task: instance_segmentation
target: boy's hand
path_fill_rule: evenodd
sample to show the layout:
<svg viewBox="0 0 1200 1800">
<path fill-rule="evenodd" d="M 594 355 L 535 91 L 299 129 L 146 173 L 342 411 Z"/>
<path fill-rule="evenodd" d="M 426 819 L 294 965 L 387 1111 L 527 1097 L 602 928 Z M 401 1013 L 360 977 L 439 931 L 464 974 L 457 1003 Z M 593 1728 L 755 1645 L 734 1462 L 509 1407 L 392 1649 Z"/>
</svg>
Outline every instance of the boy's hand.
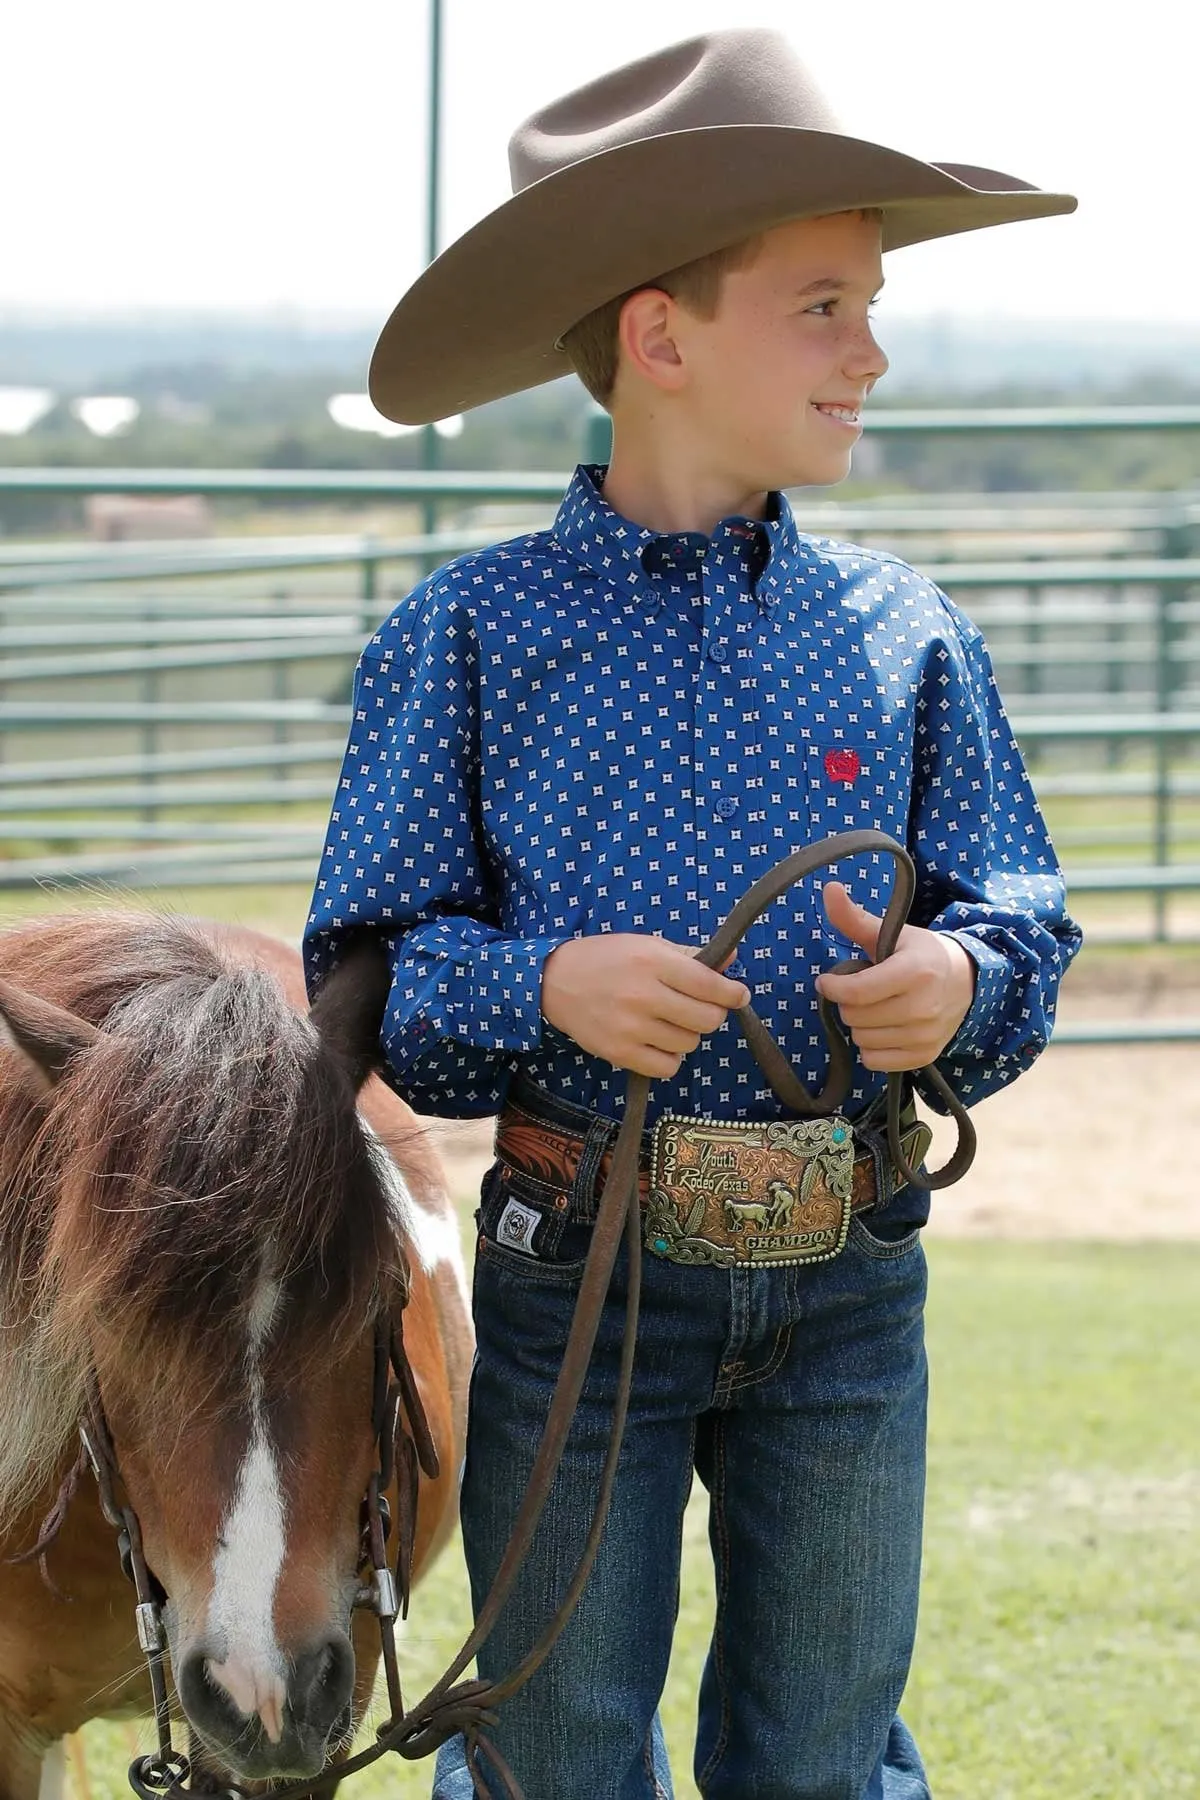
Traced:
<svg viewBox="0 0 1200 1800">
<path fill-rule="evenodd" d="M 551 952 L 543 966 L 540 1007 L 544 1017 L 587 1051 L 615 1065 L 656 1079 L 675 1076 L 685 1056 L 697 1047 L 702 1036 L 723 1024 L 728 1011 L 750 1003 L 746 986 L 694 961 L 696 950 L 656 936 L 626 933 L 603 933 L 570 940 Z"/>
<path fill-rule="evenodd" d="M 976 963 L 955 939 L 945 934 L 907 925 L 901 931 L 894 953 L 881 964 L 849 975 L 823 974 L 816 980 L 819 992 L 837 1005 L 866 1068 L 879 1071 L 906 1071 L 932 1064 L 952 1040 L 966 1016 L 974 996 Z M 834 926 L 873 957 L 882 920 L 853 902 L 843 884 L 830 881 L 823 890 L 826 913 Z"/>
</svg>

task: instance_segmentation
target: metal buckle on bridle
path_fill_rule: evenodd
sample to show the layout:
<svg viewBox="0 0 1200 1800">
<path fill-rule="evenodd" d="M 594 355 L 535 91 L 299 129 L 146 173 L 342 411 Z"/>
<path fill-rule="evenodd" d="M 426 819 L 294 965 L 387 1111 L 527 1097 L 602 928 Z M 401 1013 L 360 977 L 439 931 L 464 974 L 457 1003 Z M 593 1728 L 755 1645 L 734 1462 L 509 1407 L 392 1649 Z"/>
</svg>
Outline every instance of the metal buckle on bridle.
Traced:
<svg viewBox="0 0 1200 1800">
<path fill-rule="evenodd" d="M 129 1784 L 142 1800 L 160 1800 L 161 1796 L 184 1791 L 183 1786 L 191 1772 L 189 1758 L 181 1753 L 173 1752 L 168 1756 L 147 1755 L 137 1759 L 131 1764 L 128 1773 Z"/>
</svg>

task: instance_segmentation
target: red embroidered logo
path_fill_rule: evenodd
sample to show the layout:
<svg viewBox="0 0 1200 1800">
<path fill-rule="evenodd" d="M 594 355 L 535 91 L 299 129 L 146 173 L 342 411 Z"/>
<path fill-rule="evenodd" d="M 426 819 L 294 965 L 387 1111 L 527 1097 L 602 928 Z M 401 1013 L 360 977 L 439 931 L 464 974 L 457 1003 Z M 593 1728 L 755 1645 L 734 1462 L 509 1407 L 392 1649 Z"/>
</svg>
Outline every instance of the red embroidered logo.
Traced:
<svg viewBox="0 0 1200 1800">
<path fill-rule="evenodd" d="M 832 782 L 852 783 L 861 772 L 861 764 L 858 752 L 852 749 L 831 749 L 824 754 L 824 766 L 827 778 Z"/>
</svg>

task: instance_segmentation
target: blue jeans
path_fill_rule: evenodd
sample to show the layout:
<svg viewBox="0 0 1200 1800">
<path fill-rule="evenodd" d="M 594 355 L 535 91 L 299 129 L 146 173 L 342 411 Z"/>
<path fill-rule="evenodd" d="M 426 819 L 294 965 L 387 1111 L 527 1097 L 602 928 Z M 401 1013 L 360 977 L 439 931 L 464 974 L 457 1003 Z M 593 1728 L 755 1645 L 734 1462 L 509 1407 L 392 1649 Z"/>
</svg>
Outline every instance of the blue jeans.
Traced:
<svg viewBox="0 0 1200 1800">
<path fill-rule="evenodd" d="M 707 1490 L 718 1612 L 699 1697 L 694 1773 L 704 1800 L 928 1800 L 930 1791 L 915 1744 L 896 1712 L 910 1664 L 916 1622 L 924 1481 L 926 1370 L 923 1336 L 925 1256 L 901 1191 L 884 1211 L 855 1216 L 845 1250 L 829 1262 L 771 1269 L 685 1268 L 646 1253 L 634 1387 L 611 1512 L 587 1592 L 545 1666 L 502 1709 L 493 1737 L 531 1800 L 648 1800 L 673 1794 L 658 1712 L 678 1606 L 683 1514 L 695 1470 Z M 473 1299 L 478 1338 L 462 1499 L 464 1543 L 476 1607 L 483 1600 L 524 1490 L 571 1318 L 590 1229 L 585 1219 L 560 1214 L 538 1255 L 496 1241 L 506 1202 L 536 1205 L 535 1186 L 494 1164 L 484 1183 Z M 580 1407 L 553 1492 L 512 1599 L 478 1659 L 485 1676 L 503 1675 L 535 1642 L 571 1576 L 591 1517 L 608 1431 L 624 1311 L 625 1263 L 622 1252 Z M 460 1737 L 439 1751 L 433 1800 L 470 1800 L 474 1792 Z"/>
</svg>

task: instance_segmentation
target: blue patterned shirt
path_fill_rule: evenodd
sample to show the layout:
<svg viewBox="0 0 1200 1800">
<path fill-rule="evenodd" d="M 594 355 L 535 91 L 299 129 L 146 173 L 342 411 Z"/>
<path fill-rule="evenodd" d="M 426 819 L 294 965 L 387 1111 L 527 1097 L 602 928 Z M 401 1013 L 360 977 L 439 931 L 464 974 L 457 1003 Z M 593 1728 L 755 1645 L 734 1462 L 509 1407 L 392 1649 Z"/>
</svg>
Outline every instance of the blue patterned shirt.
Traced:
<svg viewBox="0 0 1200 1800">
<path fill-rule="evenodd" d="M 893 556 L 802 533 L 784 496 L 773 496 L 768 521 L 727 517 L 711 535 L 660 536 L 617 515 L 599 493 L 603 469 L 578 469 L 552 527 L 453 560 L 424 580 L 371 637 L 357 669 L 350 734 L 304 942 L 309 989 L 315 993 L 344 932 L 370 924 L 387 934 L 395 973 L 382 1036 L 395 1087 L 419 1112 L 468 1118 L 497 1112 L 515 1069 L 590 1110 L 620 1116 L 627 1077 L 541 1018 L 539 996 L 544 959 L 569 938 L 600 932 L 659 933 L 682 944 L 704 943 L 752 881 L 796 848 L 849 828 L 876 826 L 907 844 L 919 872 L 912 922 L 954 934 L 978 965 L 975 1003 L 938 1066 L 968 1104 L 1003 1086 L 1030 1063 L 1048 1039 L 1060 979 L 1081 938 L 1065 911 L 1063 881 L 977 630 L 933 583 Z M 778 901 L 751 928 L 729 973 L 748 983 L 756 1010 L 810 1088 L 821 1085 L 826 1062 L 813 976 L 853 950 L 826 922 L 817 876 Z M 650 1110 L 774 1119 L 784 1113 L 730 1015 L 668 1079 L 653 1083 Z M 880 913 L 892 881 L 892 859 L 878 855 L 839 869 L 857 901 Z M 859 1068 L 851 1112 L 875 1095 L 884 1077 Z"/>
</svg>

